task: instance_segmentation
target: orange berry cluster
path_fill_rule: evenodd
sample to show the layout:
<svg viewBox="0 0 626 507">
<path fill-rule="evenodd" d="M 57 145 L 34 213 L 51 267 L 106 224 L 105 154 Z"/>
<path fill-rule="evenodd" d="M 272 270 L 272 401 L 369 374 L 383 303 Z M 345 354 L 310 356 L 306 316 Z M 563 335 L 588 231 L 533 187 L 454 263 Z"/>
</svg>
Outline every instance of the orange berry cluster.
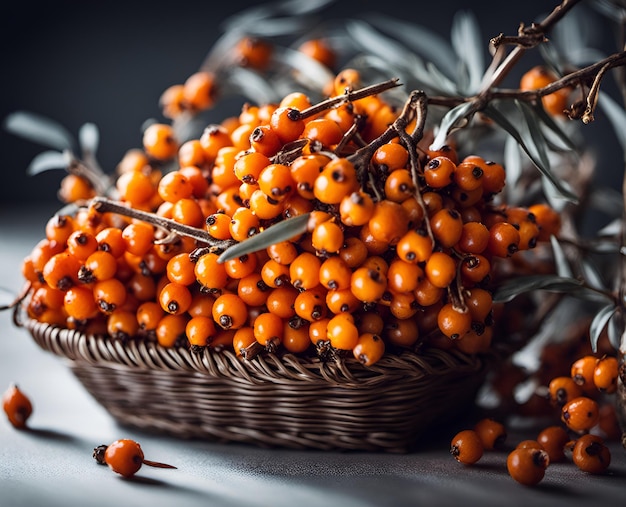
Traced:
<svg viewBox="0 0 626 507">
<path fill-rule="evenodd" d="M 571 364 L 570 375 L 557 376 L 552 379 L 546 389 L 546 396 L 552 406 L 558 411 L 560 423 L 547 426 L 540 431 L 536 438 L 519 442 L 507 457 L 507 468 L 510 475 L 518 482 L 531 486 L 541 481 L 549 464 L 563 461 L 568 457 L 580 470 L 597 475 L 606 471 L 611 461 L 611 453 L 606 441 L 619 439 L 621 435 L 614 405 L 606 399 L 616 392 L 619 373 L 617 357 L 605 355 L 598 357 L 589 353 L 577 359 Z M 507 431 L 502 423 L 491 418 L 486 418 L 479 421 L 473 428 L 460 431 L 451 441 L 451 454 L 460 462 L 470 466 L 480 460 L 486 450 L 502 449 L 507 436 Z"/>
<path fill-rule="evenodd" d="M 142 150 L 130 150 L 119 164 L 115 190 L 129 215 L 99 212 L 87 206 L 72 216 L 54 216 L 46 226 L 46 236 L 23 262 L 23 273 L 34 289 L 27 310 L 33 319 L 122 338 L 140 337 L 153 339 L 163 346 L 228 347 L 245 356 L 253 349 L 297 353 L 349 351 L 366 366 L 376 363 L 388 349 L 410 349 L 420 344 L 457 348 L 470 354 L 484 352 L 490 347 L 493 329 L 490 277 L 496 263 L 533 247 L 559 228 L 558 214 L 542 204 L 532 209 L 495 203 L 495 197 L 506 184 L 503 166 L 474 155 L 459 159 L 455 148 L 447 146 L 438 151 L 409 145 L 396 134 L 384 142 L 377 142 L 401 113 L 377 94 L 332 102 L 328 108 L 314 108 L 305 94 L 294 91 L 277 104 L 245 105 L 238 116 L 206 127 L 199 137 L 179 142 L 174 126 L 156 122 L 145 129 Z M 204 230 L 217 242 L 241 243 L 286 219 L 307 215 L 307 228 L 290 238 L 223 262 L 215 248 L 132 217 L 132 209 L 146 211 L 184 226 Z M 336 76 L 335 95 L 340 97 L 360 86 L 360 73 L 349 68 Z M 173 162 L 175 170 L 162 169 Z"/>
</svg>

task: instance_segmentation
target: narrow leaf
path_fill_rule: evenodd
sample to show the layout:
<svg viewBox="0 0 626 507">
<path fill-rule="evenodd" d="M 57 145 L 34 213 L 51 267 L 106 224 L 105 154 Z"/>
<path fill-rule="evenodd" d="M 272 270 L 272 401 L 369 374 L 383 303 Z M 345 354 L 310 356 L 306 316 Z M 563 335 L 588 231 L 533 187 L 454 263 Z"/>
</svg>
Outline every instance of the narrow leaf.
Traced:
<svg viewBox="0 0 626 507">
<path fill-rule="evenodd" d="M 608 323 L 608 336 L 610 344 L 617 350 L 618 350 L 620 346 L 621 338 L 624 332 L 624 325 L 623 312 L 617 309 L 610 319 Z"/>
<path fill-rule="evenodd" d="M 533 112 L 537 115 L 538 119 L 555 134 L 563 142 L 566 147 L 575 152 L 578 152 L 579 147 L 574 142 L 557 123 L 545 110 L 541 104 L 537 103 L 533 108 Z"/>
<path fill-rule="evenodd" d="M 94 154 L 97 152 L 99 144 L 99 131 L 96 125 L 92 123 L 86 123 L 81 126 L 78 134 L 79 142 L 80 147 L 83 154 L 88 153 Z"/>
<path fill-rule="evenodd" d="M 573 274 L 570 266 L 566 256 L 559 242 L 555 236 L 550 237 L 551 244 L 553 251 L 554 260 L 556 267 L 557 274 L 561 277 L 568 278 L 573 278 Z"/>
<path fill-rule="evenodd" d="M 602 307 L 594 317 L 590 325 L 589 333 L 590 335 L 590 341 L 594 354 L 597 350 L 597 345 L 601 334 L 610 319 L 616 311 L 616 306 L 612 304 Z"/>
<path fill-rule="evenodd" d="M 466 11 L 459 11 L 454 15 L 451 33 L 452 43 L 458 57 L 462 64 L 462 71 L 465 75 L 466 83 L 461 89 L 468 93 L 473 93 L 477 91 L 480 86 L 485 68 L 483 49 L 483 41 L 480 35 L 480 28 L 474 15 Z"/>
<path fill-rule="evenodd" d="M 72 135 L 60 124 L 48 118 L 30 112 L 20 111 L 11 114 L 4 119 L 4 128 L 9 132 L 13 134 L 60 151 L 68 150 L 72 150 L 74 143 Z"/>
<path fill-rule="evenodd" d="M 619 106 L 618 103 L 606 94 L 600 91 L 598 99 L 598 105 L 602 108 L 610 122 L 617 138 L 625 154 L 626 159 L 626 112 L 623 107 Z"/>
<path fill-rule="evenodd" d="M 299 234 L 306 232 L 309 218 L 309 212 L 277 223 L 269 227 L 263 231 L 249 238 L 226 249 L 218 258 L 218 262 L 222 263 L 235 258 L 264 249 L 272 245 L 289 239 Z"/>
<path fill-rule="evenodd" d="M 514 138 L 533 163 L 546 178 L 558 191 L 561 197 L 573 202 L 578 202 L 577 196 L 564 186 L 564 184 L 556 178 L 548 166 L 544 165 L 541 158 L 535 150 L 530 148 L 528 144 L 533 142 L 528 135 L 523 135 L 509 118 L 511 112 L 504 109 L 501 102 L 496 106 L 495 101 L 484 108 L 483 112 Z"/>
<path fill-rule="evenodd" d="M 66 170 L 71 162 L 71 158 L 67 152 L 50 151 L 52 150 L 41 153 L 35 156 L 30 163 L 27 169 L 27 174 L 31 176 L 50 170 L 54 170 L 61 169 Z"/>
<path fill-rule="evenodd" d="M 583 283 L 577 279 L 561 277 L 557 275 L 529 275 L 531 276 L 517 277 L 502 283 L 496 288 L 493 298 L 494 302 L 507 302 L 524 293 L 537 290 L 543 290 L 551 292 L 574 292 L 583 289 Z"/>
<path fill-rule="evenodd" d="M 448 111 L 441 120 L 436 136 L 430 147 L 431 150 L 438 150 L 445 144 L 448 136 L 451 131 L 460 120 L 469 116 L 475 112 L 475 104 L 472 102 L 464 102 L 456 106 Z"/>
</svg>

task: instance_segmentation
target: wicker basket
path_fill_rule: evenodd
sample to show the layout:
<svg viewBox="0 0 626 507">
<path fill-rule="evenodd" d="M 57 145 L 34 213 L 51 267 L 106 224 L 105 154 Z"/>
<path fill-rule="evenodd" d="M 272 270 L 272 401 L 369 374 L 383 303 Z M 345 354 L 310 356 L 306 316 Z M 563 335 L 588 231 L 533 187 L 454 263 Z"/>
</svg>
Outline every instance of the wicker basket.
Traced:
<svg viewBox="0 0 626 507">
<path fill-rule="evenodd" d="M 90 393 L 120 424 L 184 438 L 197 438 L 210 441 L 251 443 L 259 446 L 308 449 L 406 452 L 413 449 L 421 434 L 436 422 L 452 417 L 471 404 L 484 377 L 485 365 L 482 359 L 458 353 L 431 349 L 422 354 L 408 353 L 386 356 L 372 367 L 365 367 L 353 359 L 322 361 L 318 359 L 264 354 L 245 361 L 226 351 L 217 352 L 208 350 L 197 353 L 184 348 L 165 348 L 151 342 L 139 341 L 124 342 L 45 324 L 23 317 L 15 321 L 28 329 L 40 347 L 66 359 L 72 371 Z"/>
</svg>

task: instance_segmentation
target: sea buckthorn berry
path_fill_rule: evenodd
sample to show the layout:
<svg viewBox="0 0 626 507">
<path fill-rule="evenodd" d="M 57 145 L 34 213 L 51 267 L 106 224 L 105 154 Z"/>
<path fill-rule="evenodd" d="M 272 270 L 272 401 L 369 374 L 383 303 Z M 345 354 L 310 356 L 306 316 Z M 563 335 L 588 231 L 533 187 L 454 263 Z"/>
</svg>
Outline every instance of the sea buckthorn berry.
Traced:
<svg viewBox="0 0 626 507">
<path fill-rule="evenodd" d="M 295 300 L 299 293 L 298 290 L 291 286 L 287 285 L 287 286 L 272 289 L 265 303 L 267 310 L 279 316 L 283 319 L 287 320 L 296 315 L 295 306 Z"/>
<path fill-rule="evenodd" d="M 93 288 L 93 297 L 99 310 L 103 313 L 108 315 L 123 305 L 127 297 L 127 293 L 125 285 L 118 278 L 112 278 L 105 280 L 96 282 Z"/>
<path fill-rule="evenodd" d="M 349 102 L 345 102 L 333 107 L 324 113 L 324 117 L 335 122 L 343 132 L 347 132 L 351 128 L 362 118 L 355 109 L 353 103 Z"/>
<path fill-rule="evenodd" d="M 505 185 L 506 181 L 506 174 L 502 165 L 492 161 L 486 161 L 480 157 L 470 156 L 463 159 L 481 167 L 483 171 L 482 181 L 483 195 L 488 196 L 501 192 Z"/>
<path fill-rule="evenodd" d="M 445 288 L 439 287 L 435 285 L 426 277 L 420 281 L 416 287 L 414 294 L 417 303 L 423 307 L 428 307 L 440 302 L 445 293 Z"/>
<path fill-rule="evenodd" d="M 341 95 L 348 91 L 361 87 L 361 73 L 357 70 L 350 67 L 339 72 L 334 79 L 333 87 L 335 95 Z"/>
<path fill-rule="evenodd" d="M 355 322 L 361 334 L 369 333 L 373 334 L 382 335 L 385 323 L 383 317 L 379 313 L 367 311 L 369 312 L 362 312 L 355 316 Z"/>
<path fill-rule="evenodd" d="M 384 241 L 374 238 L 370 230 L 368 220 L 368 224 L 364 224 L 359 230 L 359 238 L 363 243 L 366 248 L 368 255 L 381 255 L 389 251 L 390 244 Z"/>
<path fill-rule="evenodd" d="M 320 38 L 306 40 L 299 45 L 297 49 L 300 52 L 315 60 L 325 66 L 332 69 L 336 62 L 337 56 L 336 52 L 331 45 L 328 40 Z"/>
<path fill-rule="evenodd" d="M 258 257 L 253 254 L 245 254 L 236 258 L 225 261 L 224 265 L 228 276 L 233 279 L 240 279 L 250 274 L 255 271 L 258 264 Z"/>
<path fill-rule="evenodd" d="M 360 226 L 365 224 L 369 221 L 373 214 L 375 205 L 371 196 L 365 192 L 360 190 L 351 193 L 343 198 L 340 203 L 339 210 L 342 223 L 348 226 Z"/>
<path fill-rule="evenodd" d="M 268 157 L 274 156 L 280 149 L 283 146 L 277 133 L 273 131 L 269 125 L 259 125 L 251 132 L 249 139 L 251 147 L 254 151 L 258 152 Z"/>
<path fill-rule="evenodd" d="M 610 394 L 614 393 L 617 389 L 618 369 L 619 367 L 617 358 L 613 356 L 606 356 L 599 359 L 598 360 L 595 366 L 593 377 L 593 382 L 597 389 L 604 393 Z"/>
<path fill-rule="evenodd" d="M 312 344 L 318 349 L 323 346 L 328 344 L 327 333 L 327 325 L 331 318 L 323 318 L 318 320 L 311 322 L 309 326 L 309 338 Z"/>
<path fill-rule="evenodd" d="M 62 178 L 58 192 L 58 196 L 61 201 L 65 203 L 72 203 L 90 199 L 94 197 L 96 193 L 91 183 L 85 178 L 75 174 L 71 173 L 66 175 Z"/>
<path fill-rule="evenodd" d="M 548 454 L 551 463 L 563 461 L 565 457 L 564 447 L 570 441 L 570 437 L 567 431 L 562 426 L 552 425 L 554 426 L 549 426 L 540 431 L 537 437 L 537 441 L 541 444 Z"/>
<path fill-rule="evenodd" d="M 270 126 L 277 134 L 283 144 L 294 141 L 300 137 L 304 130 L 305 126 L 305 122 L 301 117 L 300 112 L 298 109 L 291 107 L 280 107 L 272 113 L 270 120 Z"/>
<path fill-rule="evenodd" d="M 409 226 L 411 229 L 420 226 L 424 217 L 424 210 L 421 204 L 415 196 L 411 196 L 403 201 L 401 204 L 403 208 L 405 208 L 409 222 Z"/>
<path fill-rule="evenodd" d="M 272 259 L 268 259 L 263 265 L 260 272 L 263 280 L 268 287 L 274 288 L 290 284 L 290 267 L 279 263 Z"/>
<path fill-rule="evenodd" d="M 475 221 L 471 221 L 463 224 L 461 236 L 457 244 L 457 246 L 462 252 L 474 254 L 481 254 L 487 248 L 489 240 L 489 230 L 483 223 Z"/>
<path fill-rule="evenodd" d="M 78 272 L 81 266 L 80 261 L 71 255 L 66 251 L 53 255 L 45 264 L 42 272 L 44 280 L 50 287 L 65 291 L 71 287 L 78 283 Z"/>
<path fill-rule="evenodd" d="M 407 262 L 399 258 L 393 260 L 389 265 L 387 273 L 387 283 L 389 290 L 401 293 L 404 292 L 412 292 L 417 288 L 418 284 L 424 277 L 424 272 L 421 267 L 416 264 Z"/>
<path fill-rule="evenodd" d="M 133 296 L 139 301 L 146 301 L 155 299 L 157 294 L 156 287 L 156 282 L 154 277 L 137 272 L 132 275 L 128 281 L 126 281 L 126 285 L 128 293 Z"/>
<path fill-rule="evenodd" d="M 481 187 L 482 187 L 482 180 L 484 173 L 483 169 L 479 165 L 473 164 L 467 161 L 464 161 L 457 165 L 454 174 L 454 181 L 456 186 L 462 190 L 467 191 L 473 191 Z"/>
<path fill-rule="evenodd" d="M 355 324 L 352 315 L 348 313 L 341 313 L 331 318 L 327 325 L 327 337 L 332 347 L 343 350 L 353 350 L 358 342 L 359 334 L 358 329 Z"/>
<path fill-rule="evenodd" d="M 9 421 L 14 428 L 21 429 L 26 428 L 28 419 L 31 417 L 33 411 L 33 407 L 31 402 L 27 395 L 16 385 L 12 384 L 3 394 L 2 401 L 3 409 Z"/>
<path fill-rule="evenodd" d="M 159 123 L 153 123 L 144 130 L 142 138 L 143 147 L 146 153 L 152 158 L 159 160 L 168 160 L 174 158 L 178 151 L 179 145 L 172 126 L 167 124 Z"/>
<path fill-rule="evenodd" d="M 117 309 L 107 317 L 107 331 L 108 335 L 116 339 L 127 340 L 137 335 L 139 329 L 139 325 L 137 321 L 135 311 L 121 310 Z"/>
<path fill-rule="evenodd" d="M 332 256 L 322 262 L 319 269 L 319 282 L 328 289 L 337 290 L 349 289 L 351 281 L 352 271 L 348 264 L 340 256 Z"/>
<path fill-rule="evenodd" d="M 528 211 L 535 217 L 535 221 L 539 228 L 539 234 L 537 238 L 538 241 L 548 241 L 552 235 L 557 235 L 561 227 L 561 218 L 558 212 L 546 204 L 541 203 L 529 206 Z"/>
<path fill-rule="evenodd" d="M 456 165 L 448 157 L 438 156 L 429 161 L 424 170 L 424 177 L 428 186 L 435 189 L 440 189 L 449 185 L 453 182 Z"/>
<path fill-rule="evenodd" d="M 284 211 L 284 205 L 283 203 L 272 198 L 259 189 L 257 189 L 252 194 L 249 201 L 249 207 L 261 220 L 270 220 L 279 216 Z"/>
<path fill-rule="evenodd" d="M 282 164 L 270 164 L 263 169 L 259 175 L 258 179 L 258 183 L 260 190 L 273 199 L 277 200 L 281 200 L 288 196 L 295 188 L 295 182 L 292 178 L 290 168 Z"/>
<path fill-rule="evenodd" d="M 102 250 L 97 250 L 87 257 L 78 272 L 78 280 L 83 283 L 89 284 L 94 282 L 107 280 L 113 278 L 116 274 L 118 267 L 117 259 L 109 252 Z"/>
<path fill-rule="evenodd" d="M 223 213 L 214 213 L 206 217 L 205 222 L 207 232 L 214 238 L 220 240 L 226 240 L 231 239 L 230 228 L 231 217 Z"/>
<path fill-rule="evenodd" d="M 344 243 L 344 233 L 342 228 L 338 223 L 333 220 L 329 220 L 317 225 L 313 231 L 311 237 L 311 242 L 314 249 L 318 252 L 325 255 L 339 252 Z"/>
<path fill-rule="evenodd" d="M 167 261 L 166 274 L 170 282 L 175 282 L 184 285 L 190 285 L 196 281 L 195 273 L 194 272 L 195 264 L 191 259 L 188 253 L 183 252 L 174 256 Z"/>
<path fill-rule="evenodd" d="M 234 49 L 237 64 L 242 66 L 252 68 L 261 71 L 265 70 L 269 66 L 273 53 L 273 47 L 271 43 L 261 38 L 257 37 L 246 36 L 240 39 L 237 43 Z"/>
<path fill-rule="evenodd" d="M 186 108 L 184 97 L 184 84 L 175 84 L 166 88 L 161 95 L 158 102 L 163 116 L 170 119 L 174 119 L 180 116 Z"/>
<path fill-rule="evenodd" d="M 440 310 L 438 314 L 438 327 L 443 334 L 454 340 L 462 338 L 466 333 L 470 331 L 472 323 L 472 318 L 470 312 L 457 309 L 452 303 L 446 303 Z"/>
<path fill-rule="evenodd" d="M 57 242 L 65 245 L 69 237 L 75 231 L 75 226 L 73 218 L 68 215 L 56 214 L 51 217 L 48 220 L 45 227 L 45 234 L 48 240 Z"/>
<path fill-rule="evenodd" d="M 456 276 L 456 262 L 451 256 L 443 252 L 433 252 L 427 260 L 425 266 L 424 271 L 429 281 L 436 287 L 445 288 L 449 286 Z"/>
<path fill-rule="evenodd" d="M 318 287 L 300 292 L 297 296 L 294 302 L 294 308 L 297 315 L 301 318 L 311 322 L 317 321 L 325 318 L 328 312 L 328 308 L 325 301 L 326 297 L 326 290 L 319 286 Z"/>
<path fill-rule="evenodd" d="M 399 258 L 406 262 L 415 263 L 419 263 L 427 261 L 431 255 L 433 250 L 433 241 L 425 230 L 421 229 L 407 231 L 400 239 L 396 245 L 396 251 Z"/>
<path fill-rule="evenodd" d="M 134 255 L 143 256 L 151 249 L 154 239 L 154 227 L 148 223 L 142 222 L 133 222 L 125 226 L 122 232 L 122 238 L 124 239 L 126 247 L 126 251 Z"/>
<path fill-rule="evenodd" d="M 301 137 L 309 140 L 309 146 L 313 146 L 319 149 L 324 148 L 331 148 L 338 144 L 342 140 L 344 133 L 340 126 L 334 121 L 327 117 L 320 117 L 309 121 L 306 124 Z"/>
<path fill-rule="evenodd" d="M 228 277 L 224 265 L 218 262 L 218 255 L 214 253 L 208 253 L 200 257 L 195 264 L 194 273 L 199 284 L 209 290 L 216 290 L 221 289 L 227 285 Z"/>
<path fill-rule="evenodd" d="M 190 317 L 185 314 L 180 314 L 176 315 L 172 314 L 167 314 L 162 317 L 157 326 L 155 332 L 158 344 L 164 347 L 173 347 L 178 345 L 182 339 L 186 339 L 185 333 L 186 325 Z"/>
<path fill-rule="evenodd" d="M 485 320 L 491 312 L 493 307 L 493 301 L 492 294 L 488 290 L 477 287 L 469 288 L 464 296 L 465 303 L 474 321 L 484 322 Z"/>
<path fill-rule="evenodd" d="M 469 255 L 463 258 L 461 262 L 461 272 L 464 283 L 478 283 L 485 282 L 491 274 L 491 264 L 485 256 L 478 254 L 473 255 Z"/>
<path fill-rule="evenodd" d="M 473 430 L 467 429 L 459 432 L 453 437 L 450 446 L 450 454 L 460 463 L 467 465 L 471 465 L 476 463 L 482 458 L 484 451 L 484 447 L 479 435 Z"/>
<path fill-rule="evenodd" d="M 249 306 L 254 307 L 264 305 L 272 288 L 270 287 L 264 282 L 260 273 L 255 272 L 239 280 L 237 287 L 237 293 L 242 300 Z"/>
<path fill-rule="evenodd" d="M 122 229 L 115 227 L 106 227 L 96 234 L 96 239 L 98 242 L 98 249 L 111 253 L 116 258 L 118 258 L 124 254 L 126 250 L 126 243 L 122 235 Z"/>
<path fill-rule="evenodd" d="M 191 139 L 182 143 L 178 151 L 178 163 L 180 168 L 191 167 L 204 168 L 207 162 L 206 161 L 205 154 L 199 139 Z"/>
<path fill-rule="evenodd" d="M 408 231 L 408 217 L 405 209 L 398 203 L 387 200 L 383 200 L 375 203 L 373 215 L 368 222 L 368 228 L 374 239 L 395 246 Z"/>
<path fill-rule="evenodd" d="M 232 146 L 232 141 L 226 128 L 218 124 L 211 124 L 205 127 L 199 139 L 201 145 L 204 151 L 206 163 L 209 164 L 214 163 L 218 157 L 219 152 L 222 148 Z"/>
<path fill-rule="evenodd" d="M 74 286 L 66 291 L 64 297 L 64 308 L 68 315 L 69 316 L 79 321 L 84 321 L 95 317 L 98 313 L 98 307 L 95 301 L 93 292 L 91 288 L 79 286 Z"/>
<path fill-rule="evenodd" d="M 361 301 L 369 303 L 377 302 L 383 295 L 387 288 L 386 275 L 374 269 L 366 267 L 358 267 L 352 274 L 350 287 L 353 294 Z"/>
<path fill-rule="evenodd" d="M 156 191 L 156 187 L 150 175 L 144 173 L 140 171 L 130 171 L 121 174 L 116 181 L 116 188 L 118 192 L 120 200 L 124 201 L 134 206 L 140 206 L 149 201 L 154 195 Z"/>
<path fill-rule="evenodd" d="M 595 474 L 600 474 L 605 472 L 609 466 L 611 461 L 611 455 L 610 450 L 606 445 L 601 437 L 593 434 L 587 434 L 579 437 L 575 443 L 572 452 L 572 461 L 578 468 L 588 473 Z"/>
<path fill-rule="evenodd" d="M 286 321 L 284 324 L 284 328 L 282 346 L 288 351 L 295 354 L 299 354 L 303 353 L 309 349 L 311 345 L 311 342 L 309 336 L 309 325 L 303 325 L 294 327 L 291 321 Z"/>
<path fill-rule="evenodd" d="M 338 253 L 339 257 L 351 268 L 355 268 L 359 266 L 364 262 L 368 255 L 368 251 L 366 246 L 360 238 L 353 237 L 346 238 L 343 246 Z"/>
<path fill-rule="evenodd" d="M 556 75 L 546 67 L 542 65 L 537 65 L 525 72 L 520 79 L 520 91 L 531 91 L 539 89 L 549 85 L 558 79 Z M 541 97 L 541 101 L 545 110 L 552 115 L 558 115 L 562 116 L 567 108 L 567 103 L 569 95 L 569 89 L 564 88 Z"/>
<path fill-rule="evenodd" d="M 326 294 L 325 300 L 329 312 L 336 314 L 344 312 L 348 312 L 350 313 L 356 311 L 361 306 L 362 302 L 358 299 L 356 297 L 349 288 L 347 289 L 330 289 Z"/>
<path fill-rule="evenodd" d="M 541 482 L 545 475 L 545 471 L 549 464 L 549 456 L 545 450 L 529 448 L 516 448 L 507 455 L 507 469 L 510 476 L 519 483 L 528 486 L 533 486 Z"/>
<path fill-rule="evenodd" d="M 253 329 L 255 338 L 267 351 L 272 352 L 282 343 L 284 332 L 283 320 L 279 316 L 269 312 L 265 313 L 262 313 L 255 318 L 253 325 Z"/>
<path fill-rule="evenodd" d="M 595 387 L 594 378 L 595 370 L 598 358 L 592 355 L 586 355 L 574 361 L 570 369 L 570 375 L 575 382 L 587 393 L 593 393 L 597 388 Z"/>
<path fill-rule="evenodd" d="M 430 226 L 436 241 L 442 246 L 446 248 L 452 247 L 460 240 L 463 229 L 463 222 L 460 214 L 456 209 L 444 208 L 433 215 L 430 219 Z"/>
<path fill-rule="evenodd" d="M 415 187 L 410 171 L 402 168 L 393 170 L 388 176 L 385 181 L 384 192 L 386 199 L 396 202 L 401 203 L 410 197 L 414 195 Z"/>
<path fill-rule="evenodd" d="M 83 261 L 90 255 L 96 251 L 98 247 L 98 243 L 94 235 L 88 232 L 77 230 L 72 233 L 68 238 L 66 247 L 69 254 L 81 261 Z"/>
<path fill-rule="evenodd" d="M 458 157 L 456 149 L 453 144 L 444 144 L 439 149 L 433 150 L 429 148 L 425 150 L 429 160 L 438 156 L 444 156 L 450 159 L 456 164 L 458 163 Z"/>
<path fill-rule="evenodd" d="M 582 389 L 574 381 L 570 376 L 557 376 L 550 381 L 548 389 L 550 400 L 553 404 L 559 407 L 563 407 L 568 402 L 583 395 Z"/>
<path fill-rule="evenodd" d="M 596 401 L 586 396 L 581 396 L 568 401 L 562 408 L 561 419 L 567 426 L 570 430 L 577 432 L 584 432 L 589 430 L 596 425 L 599 419 L 599 408 Z"/>
<path fill-rule="evenodd" d="M 407 165 L 409 159 L 409 155 L 407 149 L 399 143 L 392 142 L 384 144 L 377 149 L 372 157 L 372 163 L 380 169 L 384 174 L 388 174 L 395 170 L 405 168 Z"/>
<path fill-rule="evenodd" d="M 201 111 L 207 109 L 212 106 L 215 101 L 216 89 L 215 77 L 213 73 L 205 71 L 200 71 L 189 75 L 183 84 L 183 99 L 185 108 L 195 111 Z"/>
<path fill-rule="evenodd" d="M 271 164 L 271 160 L 265 155 L 257 151 L 248 151 L 236 159 L 233 169 L 235 174 L 240 181 L 252 184 L 257 182 L 260 174 L 264 168 Z"/>
<path fill-rule="evenodd" d="M 237 329 L 241 327 L 246 323 L 248 315 L 248 309 L 246 303 L 236 294 L 225 293 L 219 296 L 214 302 L 212 312 L 213 319 L 217 325 L 224 329 Z"/>
<path fill-rule="evenodd" d="M 159 294 L 159 301 L 164 311 L 174 315 L 185 313 L 191 304 L 192 298 L 191 292 L 187 286 L 176 282 L 168 282 L 161 290 Z"/>
<path fill-rule="evenodd" d="M 161 198 L 165 201 L 175 203 L 180 199 L 192 197 L 193 193 L 193 186 L 187 177 L 179 171 L 172 171 L 167 173 L 160 179 L 157 190 Z"/>
<path fill-rule="evenodd" d="M 391 316 L 386 319 L 383 332 L 383 336 L 388 343 L 395 347 L 406 348 L 412 348 L 418 341 L 420 334 L 419 327 L 416 319 L 411 318 L 407 319 L 401 319 Z"/>
<path fill-rule="evenodd" d="M 241 242 L 250 237 L 256 234 L 260 231 L 260 222 L 259 217 L 256 216 L 253 211 L 248 208 L 238 208 L 232 216 L 229 226 L 229 231 L 232 238 L 236 241 Z"/>
<path fill-rule="evenodd" d="M 126 478 L 132 477 L 142 466 L 144 459 L 144 454 L 139 444 L 133 440 L 127 439 L 121 439 L 114 442 L 105 448 L 103 462 L 107 464 L 111 470 L 121 475 Z"/>
<path fill-rule="evenodd" d="M 473 430 L 478 434 L 485 450 L 492 450 L 502 448 L 507 436 L 506 428 L 502 423 L 492 418 L 483 418 L 476 423 Z"/>
<path fill-rule="evenodd" d="M 314 195 L 313 190 L 316 179 L 322 171 L 325 166 L 330 160 L 326 155 L 318 154 L 311 154 L 309 155 L 302 155 L 298 157 L 289 165 L 292 177 L 295 183 L 297 193 L 307 199 L 313 199 Z"/>
<path fill-rule="evenodd" d="M 248 326 L 245 326 L 234 331 L 232 338 L 232 345 L 236 355 L 244 359 L 248 359 L 251 352 L 255 347 L 258 347 L 258 343 L 255 338 L 253 328 Z"/>
<path fill-rule="evenodd" d="M 383 339 L 379 335 L 371 333 L 364 333 L 359 335 L 357 342 L 353 349 L 353 355 L 360 363 L 366 366 L 370 366 L 378 362 L 383 357 L 385 350 L 385 344 Z"/>
<path fill-rule="evenodd" d="M 329 162 L 324 168 L 315 181 L 313 190 L 315 198 L 326 204 L 339 204 L 343 198 L 353 192 L 358 190 L 358 182 L 355 168 L 353 164 L 348 160 L 344 158 L 337 158 Z"/>
<path fill-rule="evenodd" d="M 519 250 L 520 240 L 520 233 L 513 225 L 506 222 L 497 222 L 489 230 L 490 235 L 487 250 L 493 255 L 499 257 L 509 257 Z"/>
<path fill-rule="evenodd" d="M 204 316 L 192 317 L 186 324 L 185 333 L 192 347 L 204 347 L 209 344 L 216 333 L 215 323 L 212 318 Z"/>
<path fill-rule="evenodd" d="M 202 170 L 197 166 L 188 164 L 188 165 L 181 166 L 178 172 L 187 178 L 191 184 L 193 197 L 200 198 L 198 199 L 205 197 L 209 188 L 209 182 Z"/>
<path fill-rule="evenodd" d="M 321 260 L 315 255 L 309 252 L 301 252 L 292 262 L 289 267 L 290 279 L 291 284 L 297 289 L 304 290 L 313 288 L 319 284 L 319 273 L 321 264 Z"/>
</svg>

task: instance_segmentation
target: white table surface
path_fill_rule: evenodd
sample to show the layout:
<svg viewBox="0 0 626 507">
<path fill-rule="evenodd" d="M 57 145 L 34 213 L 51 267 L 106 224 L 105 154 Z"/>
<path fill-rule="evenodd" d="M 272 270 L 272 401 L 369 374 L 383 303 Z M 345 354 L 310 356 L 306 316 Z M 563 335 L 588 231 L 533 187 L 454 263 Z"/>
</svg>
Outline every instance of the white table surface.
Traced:
<svg viewBox="0 0 626 507">
<path fill-rule="evenodd" d="M 443 430 L 417 452 L 406 454 L 349 453 L 263 449 L 244 445 L 186 441 L 121 428 L 106 411 L 94 401 L 59 358 L 38 348 L 26 331 L 13 326 L 10 312 L 0 312 L 0 391 L 15 381 L 35 404 L 28 431 L 17 431 L 0 413 L 0 506 L 99 506 L 120 504 L 126 506 L 285 506 L 308 507 L 332 506 L 505 505 L 567 507 L 581 505 L 626 506 L 626 452 L 617 443 L 611 444 L 612 462 L 608 474 L 593 476 L 580 472 L 570 463 L 551 464 L 540 486 L 529 488 L 515 483 L 506 473 L 504 452 L 488 452 L 476 466 L 466 467 L 455 462 L 447 451 L 453 430 Z M 17 292 L 21 286 L 20 262 L 42 236 L 46 219 L 55 208 L 53 204 L 33 210 L 9 208 L 0 203 L 0 286 Z M 94 462 L 91 452 L 95 446 L 112 442 L 119 438 L 132 438 L 140 442 L 147 458 L 176 465 L 178 470 L 166 470 L 143 467 L 133 480 L 125 480 Z M 509 442 L 529 436 L 521 433 L 509 436 Z"/>
</svg>

